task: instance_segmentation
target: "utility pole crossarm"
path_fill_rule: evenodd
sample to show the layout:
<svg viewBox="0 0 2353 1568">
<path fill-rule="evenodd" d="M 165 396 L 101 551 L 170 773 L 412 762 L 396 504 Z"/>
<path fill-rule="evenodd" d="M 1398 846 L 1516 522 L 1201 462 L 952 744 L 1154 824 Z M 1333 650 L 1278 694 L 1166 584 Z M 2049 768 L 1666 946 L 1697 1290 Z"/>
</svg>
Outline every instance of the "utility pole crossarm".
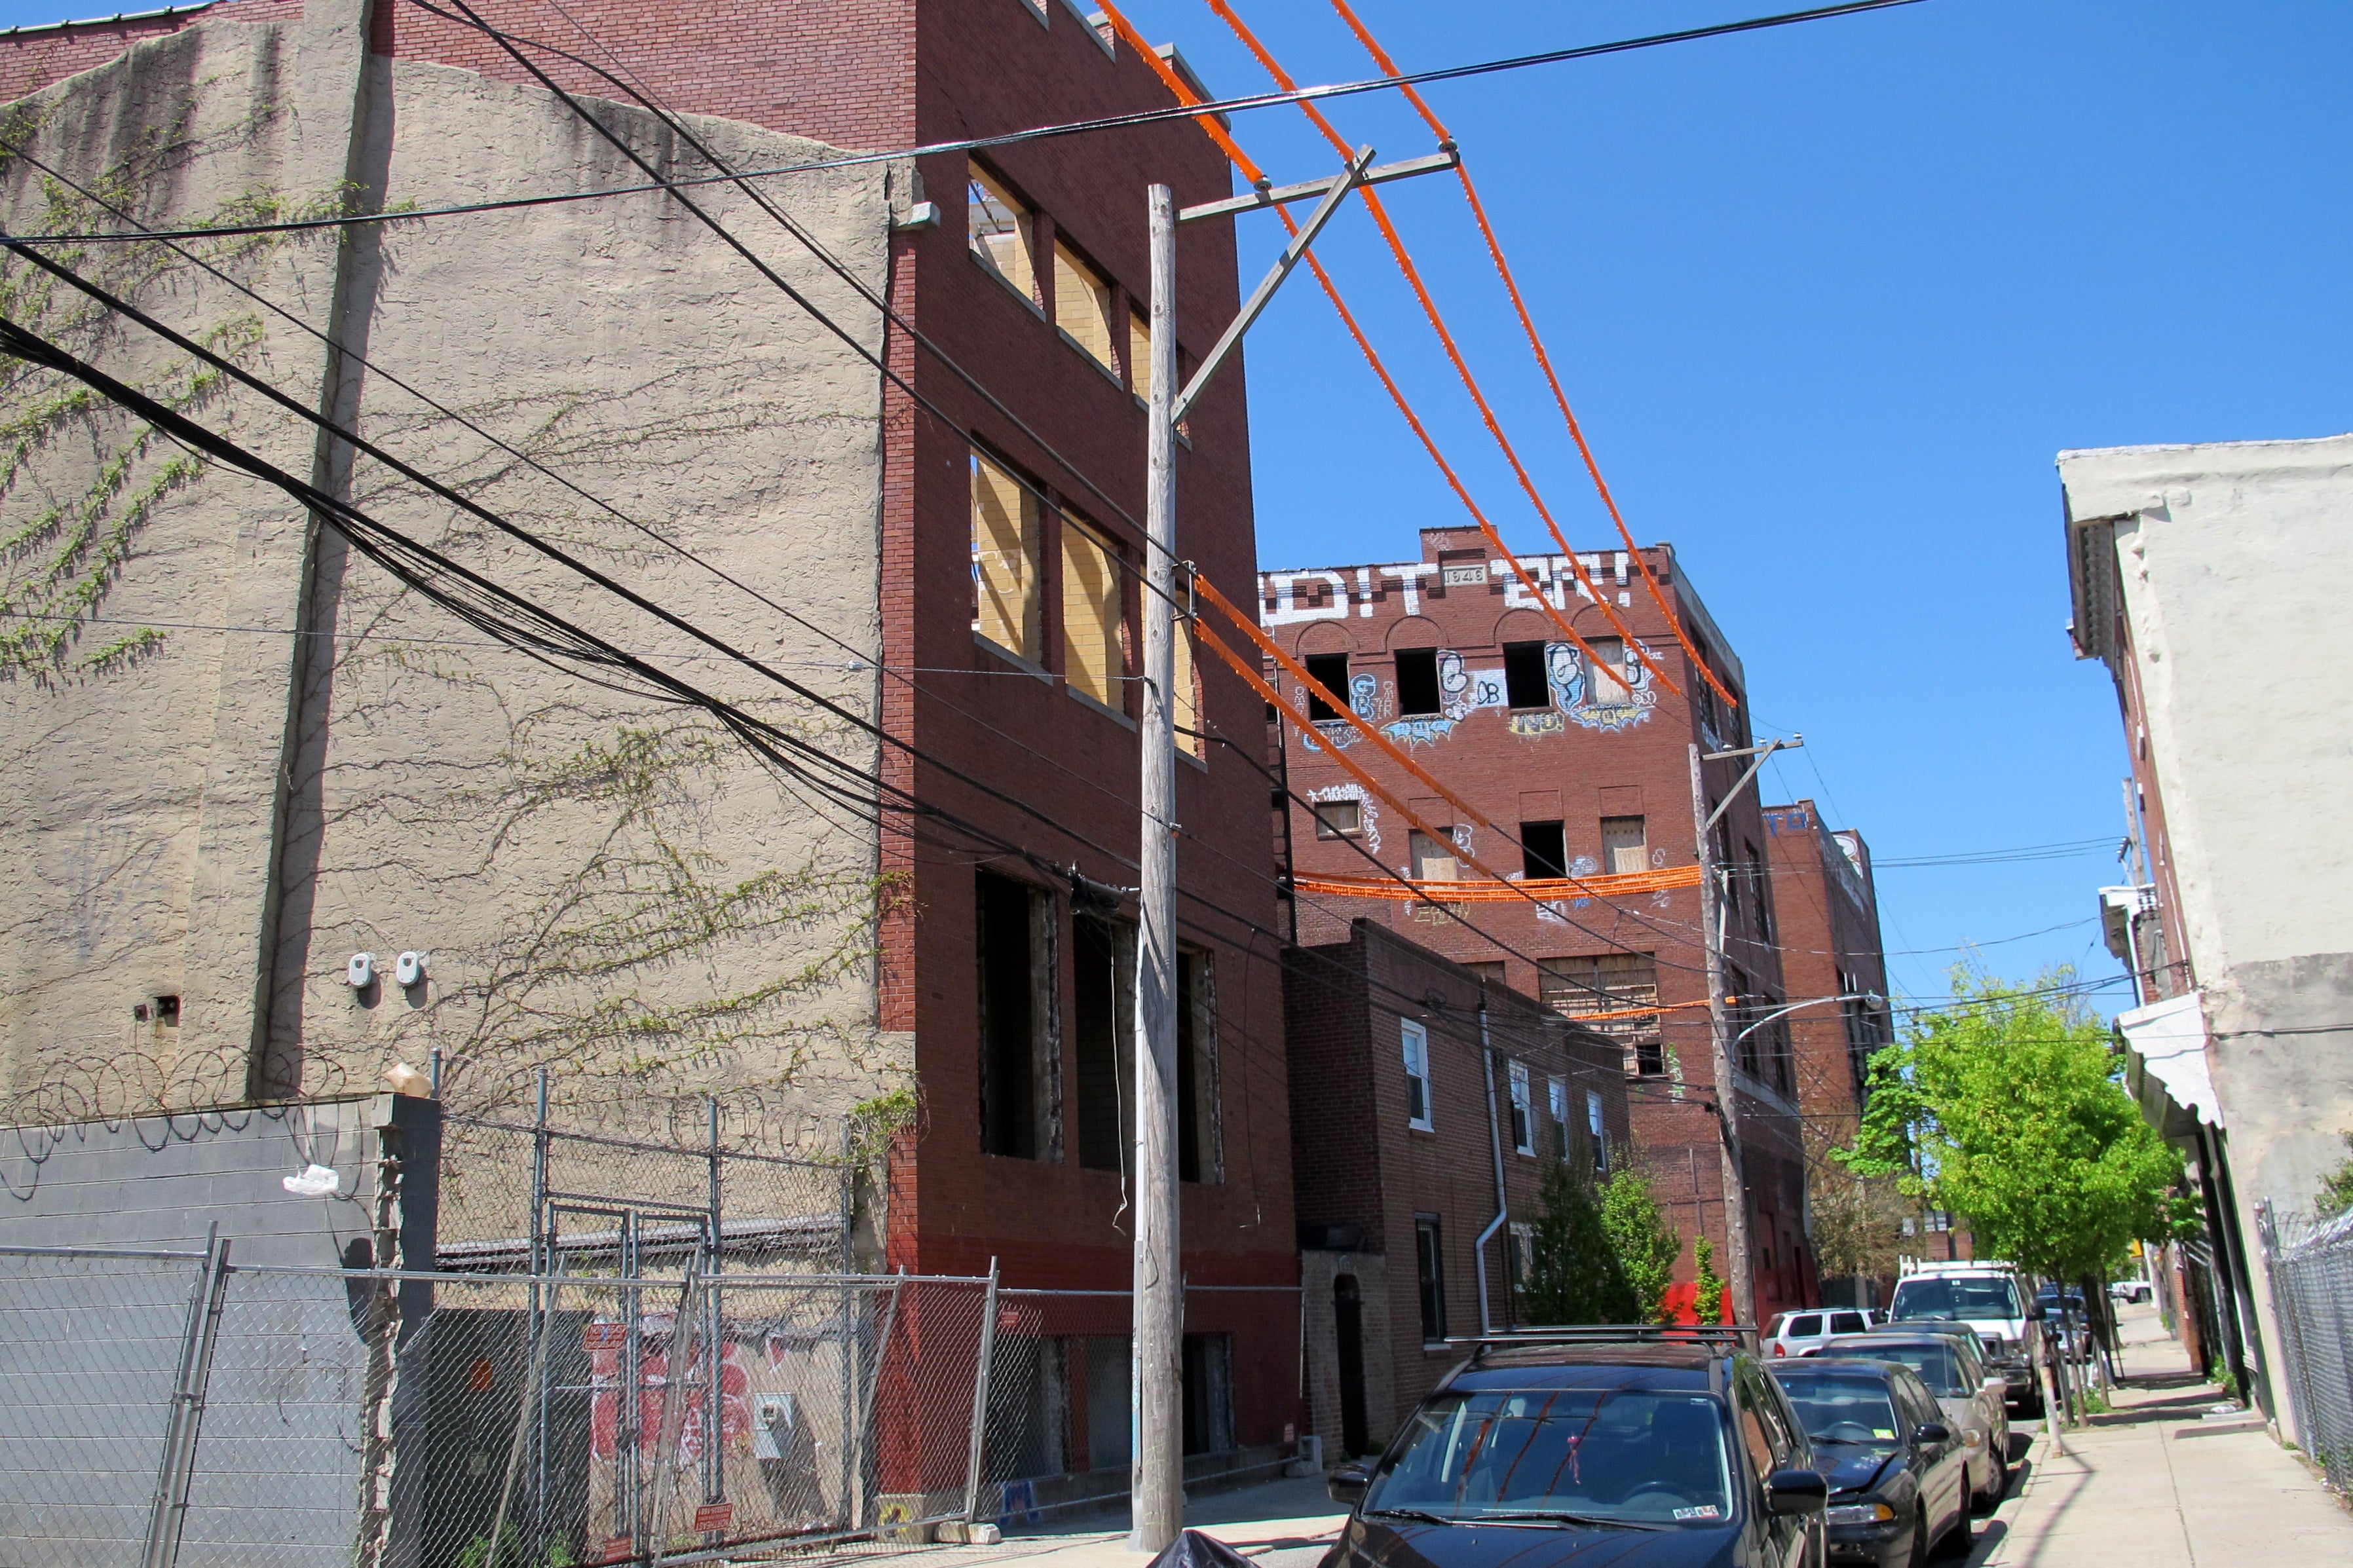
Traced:
<svg viewBox="0 0 2353 1568">
<path fill-rule="evenodd" d="M 1703 835 L 1713 827 L 1740 794 L 1757 774 L 1766 762 L 1778 750 L 1803 748 L 1803 736 L 1799 733 L 1786 741 L 1776 739 L 1757 746 L 1705 753 L 1702 761 L 1716 761 L 1753 754 L 1755 760 L 1747 770 L 1706 818 L 1702 829 Z"/>
<path fill-rule="evenodd" d="M 1341 175 L 1272 188 L 1184 208 L 1177 215 L 1180 223 L 1280 205 L 1325 195 Z M 1371 185 L 1424 174 L 1451 170 L 1461 166 L 1461 154 L 1451 147 L 1439 153 L 1366 169 L 1357 183 Z"/>
<path fill-rule="evenodd" d="M 1200 394 L 1268 304 L 1348 195 L 1363 181 L 1374 151 L 1367 145 L 1357 148 L 1342 174 L 1333 178 L 1324 197 L 1240 310 L 1175 400 L 1171 416 L 1173 423 L 1182 423 Z"/>
</svg>

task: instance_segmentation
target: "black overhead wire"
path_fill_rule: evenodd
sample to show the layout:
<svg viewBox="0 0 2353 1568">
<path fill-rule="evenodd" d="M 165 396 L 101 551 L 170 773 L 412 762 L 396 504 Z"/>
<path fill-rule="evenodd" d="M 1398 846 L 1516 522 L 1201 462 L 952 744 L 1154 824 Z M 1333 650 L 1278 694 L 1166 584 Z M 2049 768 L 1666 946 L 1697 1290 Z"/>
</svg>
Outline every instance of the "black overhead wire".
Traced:
<svg viewBox="0 0 2353 1568">
<path fill-rule="evenodd" d="M 438 207 L 255 224 L 215 226 L 164 231 L 177 237 L 240 236 L 292 232 L 480 213 L 681 189 L 747 178 L 765 178 L 1001 146 L 1079 133 L 1119 129 L 1398 89 L 1772 28 L 1917 4 L 1920 0 L 1854 0 L 1845 4 L 1446 68 L 1129 112 L 898 149 L 863 153 L 765 169 L 678 180 L 655 179 L 648 184 L 510 198 Z M 96 243 L 145 237 L 119 232 L 18 237 L 50 243 Z"/>
</svg>

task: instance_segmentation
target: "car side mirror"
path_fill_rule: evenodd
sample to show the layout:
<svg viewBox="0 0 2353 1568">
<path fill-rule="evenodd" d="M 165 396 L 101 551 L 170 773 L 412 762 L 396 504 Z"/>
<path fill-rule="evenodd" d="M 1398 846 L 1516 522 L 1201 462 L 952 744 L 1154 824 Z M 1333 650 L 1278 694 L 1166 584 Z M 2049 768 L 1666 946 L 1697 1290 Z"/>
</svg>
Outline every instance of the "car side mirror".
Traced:
<svg viewBox="0 0 2353 1568">
<path fill-rule="evenodd" d="M 1932 1446 L 1948 1443 L 1952 1436 L 1950 1429 L 1942 1423 L 1931 1421 L 1921 1425 L 1913 1435 L 1914 1443 L 1920 1446 Z"/>
<path fill-rule="evenodd" d="M 2007 1380 L 2000 1375 L 1988 1375 L 1983 1379 L 1979 1391 L 1999 1394 L 2007 1394 Z"/>
<path fill-rule="evenodd" d="M 2038 1302 L 2028 1310 L 2027 1316 L 2030 1321 L 2043 1321 L 2047 1317 L 2046 1310 Z"/>
<path fill-rule="evenodd" d="M 1370 1473 L 1364 1464 L 1352 1462 L 1339 1466 L 1327 1474 L 1327 1493 L 1332 1500 L 1353 1509 L 1364 1500 L 1369 1486 Z"/>
<path fill-rule="evenodd" d="M 1819 1512 L 1827 1505 L 1828 1483 L 1824 1477 L 1813 1470 L 1791 1468 L 1774 1471 L 1766 1482 L 1767 1509 L 1773 1515 L 1799 1515 Z"/>
</svg>

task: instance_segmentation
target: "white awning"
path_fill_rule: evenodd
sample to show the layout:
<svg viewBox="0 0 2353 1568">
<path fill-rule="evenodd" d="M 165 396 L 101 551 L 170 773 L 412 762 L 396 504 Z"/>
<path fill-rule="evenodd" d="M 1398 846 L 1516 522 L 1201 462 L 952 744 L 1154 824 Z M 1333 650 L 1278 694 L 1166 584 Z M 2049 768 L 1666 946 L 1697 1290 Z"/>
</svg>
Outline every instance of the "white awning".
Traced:
<svg viewBox="0 0 2353 1568">
<path fill-rule="evenodd" d="M 2200 1005 L 2200 993 L 2194 992 L 2117 1015 L 2115 1023 L 2139 1070 L 2127 1078 L 2152 1079 L 2176 1105 L 2217 1130 L 2224 1124 L 2206 1052 L 2207 1030 Z M 2146 1084 L 2137 1081 L 2133 1086 L 2146 1107 L 2148 1100 Z"/>
</svg>

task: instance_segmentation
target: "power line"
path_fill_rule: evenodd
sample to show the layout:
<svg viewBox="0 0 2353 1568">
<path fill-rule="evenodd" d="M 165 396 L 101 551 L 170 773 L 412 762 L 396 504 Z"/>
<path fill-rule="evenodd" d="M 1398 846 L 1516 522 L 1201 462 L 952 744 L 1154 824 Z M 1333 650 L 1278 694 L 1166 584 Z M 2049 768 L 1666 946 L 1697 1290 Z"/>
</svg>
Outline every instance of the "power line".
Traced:
<svg viewBox="0 0 2353 1568">
<path fill-rule="evenodd" d="M 705 184 L 781 176 L 955 153 L 978 151 L 1058 137 L 1224 114 L 1478 77 L 1911 5 L 1922 0 L 1854 0 L 1845 4 L 1455 66 L 1062 122 L 980 137 L 965 138 L 748 171 L 605 188 L 422 208 L 269 223 L 195 226 L 142 234 L 98 233 L 0 237 L 38 243 L 104 243 L 155 237 L 229 237 L 298 232 L 495 212 L 622 195 L 679 191 Z"/>
</svg>

